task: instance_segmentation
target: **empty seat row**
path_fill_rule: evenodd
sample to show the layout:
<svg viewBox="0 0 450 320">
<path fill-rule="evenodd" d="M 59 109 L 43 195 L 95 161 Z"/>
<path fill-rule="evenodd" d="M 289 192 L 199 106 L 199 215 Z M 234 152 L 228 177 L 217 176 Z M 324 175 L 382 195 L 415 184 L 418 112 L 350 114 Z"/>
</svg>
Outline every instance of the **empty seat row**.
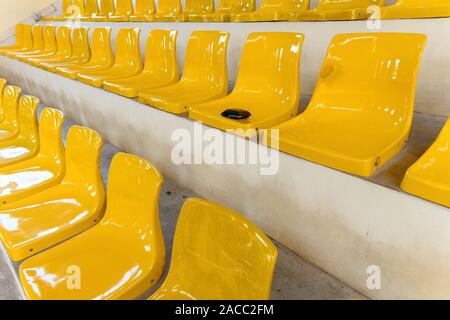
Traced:
<svg viewBox="0 0 450 320">
<path fill-rule="evenodd" d="M 450 16 L 450 5 L 447 0 L 398 0 L 394 5 L 384 6 L 384 0 L 320 0 L 317 6 L 310 9 L 310 0 L 262 0 L 260 8 L 256 9 L 256 0 L 220 0 L 216 11 L 213 0 L 186 0 L 184 11 L 180 0 L 159 0 L 157 10 L 153 0 L 137 0 L 134 8 L 132 0 L 117 0 L 116 5 L 114 0 L 100 0 L 100 6 L 97 0 L 63 0 L 63 17 L 44 17 L 43 19 L 49 21 L 60 21 L 78 19 L 82 21 L 102 21 L 119 22 L 134 21 L 139 22 L 162 21 L 189 21 L 193 22 L 206 21 L 229 21 L 238 22 L 261 21 L 316 21 L 339 20 L 358 20 L 371 18 L 378 19 L 422 18 L 445 17 Z"/>
<path fill-rule="evenodd" d="M 217 31 L 197 31 L 192 33 L 187 46 L 183 73 L 179 81 L 175 49 L 177 32 L 166 30 L 152 30 L 148 37 L 145 67 L 141 62 L 138 29 L 122 29 L 118 31 L 115 60 L 109 42 L 110 28 L 98 28 L 93 31 L 92 53 L 89 62 L 87 45 L 85 61 L 81 63 L 70 60 L 70 31 L 68 27 L 59 27 L 56 41 L 52 38 L 53 54 L 6 53 L 23 61 L 83 82 L 128 97 L 139 97 L 139 101 L 156 108 L 176 114 L 187 113 L 190 118 L 223 130 L 235 130 L 250 139 L 260 131 L 266 132 L 264 141 L 267 145 L 293 155 L 356 175 L 370 176 L 404 147 L 408 139 L 414 111 L 414 100 L 417 75 L 426 37 L 418 34 L 388 33 L 347 34 L 335 36 L 330 45 L 312 98 L 306 111 L 298 115 L 300 95 L 299 68 L 303 34 L 291 32 L 260 32 L 250 34 L 244 46 L 235 87 L 229 94 L 226 55 L 229 33 Z M 83 34 L 87 43 L 86 29 L 77 27 L 74 31 L 74 41 Z M 54 26 L 45 26 L 44 29 L 54 32 Z M 401 42 L 402 48 L 394 45 Z"/>
<path fill-rule="evenodd" d="M 69 129 L 65 149 L 62 137 L 63 114 L 55 109 L 44 107 L 38 124 L 37 108 L 40 100 L 31 96 L 21 96 L 20 87 L 6 86 L 6 80 L 0 78 L 1 105 L 0 155 L 4 161 L 0 161 L 0 238 L 10 257 L 16 261 L 26 259 L 20 266 L 19 273 L 24 292 L 29 299 L 134 299 L 155 286 L 164 272 L 165 260 L 165 248 L 158 209 L 159 195 L 163 178 L 156 168 L 147 161 L 134 155 L 119 153 L 114 156 L 110 169 L 107 192 L 104 187 L 99 162 L 102 140 L 96 131 L 75 125 Z M 192 198 L 185 202 L 178 221 L 174 240 L 172 261 L 167 279 L 150 299 L 269 299 L 273 272 L 277 257 L 277 249 L 263 233 L 239 214 L 209 201 Z"/>
</svg>

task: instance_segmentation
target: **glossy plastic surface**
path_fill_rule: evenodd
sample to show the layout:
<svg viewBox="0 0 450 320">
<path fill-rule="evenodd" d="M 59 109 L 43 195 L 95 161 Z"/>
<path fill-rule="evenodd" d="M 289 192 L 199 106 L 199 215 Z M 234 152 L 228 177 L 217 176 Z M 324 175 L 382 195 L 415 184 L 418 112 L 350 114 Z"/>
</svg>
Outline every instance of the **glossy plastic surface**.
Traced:
<svg viewBox="0 0 450 320">
<path fill-rule="evenodd" d="M 381 10 L 381 15 L 382 19 L 386 19 L 425 18 L 429 18 L 450 17 L 450 2 L 447 0 L 398 0 L 396 3 L 390 6 L 383 7 Z"/>
<path fill-rule="evenodd" d="M 156 11 L 156 9 L 155 4 L 153 0 L 136 0 L 135 9 L 135 10 L 134 14 L 129 17 L 130 21 L 141 22 L 147 22 L 152 20 L 152 17 Z"/>
<path fill-rule="evenodd" d="M 294 3 L 292 0 L 262 0 L 261 5 L 259 9 L 253 12 L 238 13 L 231 16 L 231 21 L 236 22 L 242 22 L 265 21 L 279 21 L 288 20 L 291 11 Z"/>
<path fill-rule="evenodd" d="M 188 20 L 193 22 L 197 21 L 210 21 L 227 22 L 231 21 L 231 15 L 238 14 L 255 11 L 256 7 L 256 0 L 220 0 L 217 8 L 215 12 L 207 14 L 197 15 L 191 15 Z"/>
<path fill-rule="evenodd" d="M 182 16 L 182 21 L 197 21 L 206 15 L 210 15 L 214 13 L 215 9 L 214 0 L 186 0 L 184 10 Z"/>
<path fill-rule="evenodd" d="M 166 279 L 161 287 L 151 298 L 157 300 L 256 300 L 269 299 L 274 268 L 276 264 L 278 253 L 273 243 L 254 225 L 242 216 L 233 211 L 208 201 L 199 199 L 188 199 L 183 207 L 178 221 L 175 235 L 170 269 Z"/>
<path fill-rule="evenodd" d="M 65 162 L 64 147 L 62 137 L 62 127 L 64 119 L 63 115 L 59 110 L 48 108 L 44 108 L 41 114 L 39 126 L 39 134 L 40 146 L 38 154 L 33 158 L 11 165 L 0 167 L 0 210 L 2 205 L 36 194 L 61 182 L 63 178 L 65 167 Z"/>
<path fill-rule="evenodd" d="M 322 67 L 317 85 L 310 103 L 305 112 L 293 119 L 279 126 L 279 146 L 280 150 L 317 163 L 360 176 L 371 176 L 381 166 L 402 149 L 409 136 L 414 108 L 414 101 L 417 75 L 426 39 L 426 35 L 403 33 L 338 34 L 333 39 Z M 276 141 L 277 137 L 269 134 L 269 145 Z"/>
<path fill-rule="evenodd" d="M 48 248 L 81 232 L 95 225 L 102 217 L 105 199 L 105 193 L 100 168 L 100 154 L 102 142 L 100 136 L 91 129 L 73 126 L 70 130 L 67 140 L 65 177 L 60 184 L 28 197 L 2 206 L 0 212 L 0 237 L 10 257 L 16 262 Z"/>
<path fill-rule="evenodd" d="M 115 4 L 114 0 L 100 0 L 100 11 L 98 15 L 96 15 L 92 16 L 90 20 L 93 21 L 100 22 L 104 21 L 108 21 L 109 17 L 114 14 L 115 10 Z"/>
<path fill-rule="evenodd" d="M 139 74 L 143 70 L 140 49 L 140 45 L 139 41 L 140 31 L 139 27 L 134 29 L 119 29 L 116 40 L 116 56 L 114 65 L 108 69 L 102 70 L 82 71 L 77 76 L 77 80 L 96 87 L 101 87 L 104 81 L 118 79 L 133 76 Z"/>
<path fill-rule="evenodd" d="M 207 124 L 224 130 L 231 129 L 256 129 L 267 128 L 288 120 L 297 114 L 300 96 L 299 69 L 301 50 L 304 39 L 303 34 L 286 32 L 260 32 L 250 34 L 244 46 L 235 88 L 229 95 L 223 98 L 198 105 L 194 105 L 189 108 L 189 117 Z M 226 109 L 240 109 L 250 112 L 251 116 L 247 119 L 241 120 L 234 120 L 226 118 L 221 115 Z"/>
<path fill-rule="evenodd" d="M 87 63 L 90 57 L 90 52 L 88 34 L 88 28 L 83 27 L 73 28 L 73 34 L 72 55 L 66 58 L 53 61 L 41 62 L 38 66 L 48 71 L 55 72 L 57 67 L 64 67 Z"/>
<path fill-rule="evenodd" d="M 84 15 L 79 19 L 82 21 L 90 21 L 93 16 L 95 16 L 99 15 L 100 11 L 97 0 L 86 0 L 85 3 L 85 10 Z"/>
<path fill-rule="evenodd" d="M 226 95 L 228 88 L 227 65 L 227 49 L 229 36 L 229 32 L 211 31 L 196 31 L 191 34 L 187 47 L 183 74 L 181 80 L 172 85 L 158 89 L 144 90 L 140 93 L 139 100 L 143 103 L 173 113 L 183 113 L 188 111 L 188 106 L 194 104 L 202 103 L 220 98 Z"/>
<path fill-rule="evenodd" d="M 43 27 L 43 45 L 42 49 L 38 49 L 27 52 L 20 53 L 15 56 L 15 58 L 21 61 L 25 62 L 31 58 L 39 58 L 48 57 L 55 54 L 57 49 L 56 38 L 56 27 L 47 25 Z"/>
<path fill-rule="evenodd" d="M 133 15 L 134 12 L 132 0 L 117 0 L 116 3 L 116 9 L 114 14 L 109 17 L 108 21 L 117 22 L 122 22 L 129 21 L 129 16 Z"/>
<path fill-rule="evenodd" d="M 0 123 L 4 120 L 4 116 L 3 101 L 3 95 L 5 88 L 7 84 L 7 80 L 3 78 L 0 78 Z"/>
<path fill-rule="evenodd" d="M 110 68 L 114 62 L 114 59 L 111 46 L 111 28 L 95 28 L 92 35 L 91 55 L 90 60 L 85 63 L 72 66 L 61 67 L 57 67 L 55 71 L 59 74 L 72 79 L 76 79 L 78 73 L 83 72 L 104 70 Z"/>
<path fill-rule="evenodd" d="M 21 91 L 20 87 L 12 86 L 6 86 L 6 87 L 3 93 L 3 113 L 4 115 L 3 120 L 0 124 L 0 142 L 15 138 L 18 134 L 18 108 Z"/>
<path fill-rule="evenodd" d="M 373 5 L 382 6 L 385 0 L 321 0 L 314 9 L 297 12 L 294 12 L 289 19 L 293 21 L 316 21 L 339 20 L 355 20 L 368 19 L 372 12 L 369 7 Z"/>
<path fill-rule="evenodd" d="M 42 50 L 43 46 L 43 38 L 42 33 L 43 27 L 40 25 L 35 25 L 34 27 L 33 25 L 32 36 L 32 46 L 31 48 L 27 48 L 23 47 L 21 49 L 13 50 L 8 51 L 3 53 L 0 50 L 0 54 L 3 54 L 8 57 L 13 58 L 18 54 L 32 51 L 37 50 Z"/>
<path fill-rule="evenodd" d="M 56 36 L 57 45 L 57 49 L 54 54 L 44 55 L 37 57 L 27 58 L 26 62 L 34 66 L 39 66 L 41 63 L 46 62 L 55 63 L 62 62 L 67 59 L 69 59 L 72 55 L 71 31 L 70 27 L 62 26 L 58 28 Z"/>
<path fill-rule="evenodd" d="M 421 158 L 408 169 L 401 185 L 403 190 L 412 194 L 450 208 L 450 152 L 449 148 L 450 142 L 450 118 L 446 123 L 438 137 L 431 147 L 423 154 Z"/>
<path fill-rule="evenodd" d="M 157 283 L 163 272 L 165 261 L 165 247 L 159 217 L 158 200 L 163 178 L 151 164 L 141 158 L 119 152 L 114 158 L 111 165 L 108 192 L 107 209 L 103 220 L 91 229 L 60 245 L 25 261 L 20 267 L 20 277 L 26 296 L 30 299 L 76 299 L 80 300 L 91 299 L 132 299 L 142 294 Z M 72 265 L 78 266 L 82 272 L 80 290 L 70 290 L 66 284 L 70 276 L 66 269 Z"/>
<path fill-rule="evenodd" d="M 146 53 L 145 64 L 143 72 L 138 75 L 123 79 L 106 81 L 102 84 L 105 89 L 120 95 L 131 98 L 138 97 L 140 92 L 144 90 L 166 86 L 176 82 L 179 78 L 178 71 L 178 66 L 176 54 L 176 47 L 177 31 L 163 30 L 152 30 L 149 34 L 146 46 Z"/>
<path fill-rule="evenodd" d="M 22 96 L 19 103 L 18 124 L 18 133 L 15 138 L 0 142 L 0 167 L 16 163 L 30 158 L 36 155 L 39 149 L 38 119 L 37 118 L 37 109 L 39 105 L 39 99 L 31 96 Z"/>
<path fill-rule="evenodd" d="M 167 21 L 181 21 L 182 19 L 182 7 L 181 0 L 159 0 L 157 10 L 152 19 L 154 21 L 160 21 L 162 22 Z"/>
</svg>

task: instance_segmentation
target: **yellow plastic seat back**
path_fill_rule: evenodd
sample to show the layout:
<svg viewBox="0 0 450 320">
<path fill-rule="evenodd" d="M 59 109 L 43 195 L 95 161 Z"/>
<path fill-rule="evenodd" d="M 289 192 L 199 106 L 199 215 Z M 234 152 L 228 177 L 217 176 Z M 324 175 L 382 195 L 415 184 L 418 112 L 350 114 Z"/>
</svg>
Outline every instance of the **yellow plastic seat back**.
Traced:
<svg viewBox="0 0 450 320">
<path fill-rule="evenodd" d="M 252 0 L 220 0 L 219 3 L 218 7 L 216 11 L 217 14 L 235 14 L 255 11 L 256 7 L 256 1 Z"/>
<path fill-rule="evenodd" d="M 15 44 L 10 46 L 8 46 L 0 47 L 0 54 L 3 54 L 11 50 L 15 50 L 22 49 L 23 47 L 24 40 L 23 39 L 23 31 L 24 25 L 22 24 L 16 24 L 15 31 Z"/>
<path fill-rule="evenodd" d="M 88 28 L 84 27 L 80 27 L 78 28 L 74 28 L 73 31 L 73 43 L 72 58 L 76 58 L 80 60 L 81 61 L 86 61 L 89 59 L 90 55 L 90 51 L 88 33 Z"/>
<path fill-rule="evenodd" d="M 115 5 L 114 0 L 100 0 L 100 11 L 99 16 L 105 16 L 107 17 L 114 14 L 115 10 Z"/>
<path fill-rule="evenodd" d="M 184 68 L 182 78 L 182 80 L 197 81 L 208 84 L 208 87 L 213 87 L 220 88 L 226 93 L 228 85 L 227 70 L 227 47 L 229 36 L 229 32 L 211 31 L 195 31 L 192 32 L 187 45 Z"/>
<path fill-rule="evenodd" d="M 11 128 L 16 128 L 13 130 L 17 130 L 18 110 L 19 101 L 21 92 L 21 88 L 14 86 L 7 86 L 4 91 L 3 98 L 3 105 L 4 119 L 1 124 L 7 126 Z"/>
<path fill-rule="evenodd" d="M 450 17 L 450 2 L 447 0 L 398 0 L 396 3 L 390 6 L 383 7 L 381 11 L 381 17 L 385 19 L 418 18 L 429 18 Z"/>
<path fill-rule="evenodd" d="M 107 27 L 100 28 L 94 28 L 92 35 L 91 52 L 91 56 L 90 63 L 95 63 L 101 65 L 111 65 L 114 60 L 112 48 L 111 43 L 111 28 Z"/>
<path fill-rule="evenodd" d="M 71 9 L 72 11 L 70 15 L 74 17 L 76 17 L 83 16 L 85 13 L 85 1 L 83 0 L 73 0 L 73 5 L 72 3 Z"/>
<path fill-rule="evenodd" d="M 18 122 L 18 138 L 21 139 L 32 153 L 36 153 L 39 149 L 39 141 L 38 124 L 37 109 L 39 105 L 39 99 L 35 97 L 31 96 L 22 96 L 19 103 Z"/>
<path fill-rule="evenodd" d="M 210 13 L 214 12 L 214 0 L 186 0 L 185 5 L 185 7 L 183 13 L 186 14 L 195 14 L 193 15 L 199 14 L 203 14 Z"/>
<path fill-rule="evenodd" d="M 296 0 L 292 2 L 291 13 L 293 13 L 302 12 L 308 10 L 310 6 L 310 0 Z"/>
<path fill-rule="evenodd" d="M 88 17 L 99 14 L 99 10 L 98 1 L 96 0 L 86 0 L 85 5 L 85 9 L 84 16 L 88 16 Z"/>
<path fill-rule="evenodd" d="M 208 201 L 199 199 L 188 199 L 183 207 L 177 225 L 174 241 L 171 265 L 167 278 L 161 287 L 151 298 L 158 300 L 187 300 L 192 299 L 209 300 L 248 300 L 269 299 L 274 268 L 277 260 L 277 250 L 273 243 L 255 226 L 242 216 L 228 209 Z"/>
<path fill-rule="evenodd" d="M 71 55 L 72 50 L 71 35 L 71 31 L 70 27 L 64 26 L 60 26 L 57 31 L 56 35 L 56 39 L 57 47 L 56 54 L 64 56 Z"/>
<path fill-rule="evenodd" d="M 7 80 L 3 78 L 0 78 L 0 122 L 3 121 L 4 117 L 3 100 L 4 92 L 7 82 Z"/>
<path fill-rule="evenodd" d="M 142 64 L 139 39 L 141 30 L 138 28 L 129 28 L 125 29 L 120 29 L 117 34 L 116 43 L 116 53 L 115 66 L 125 66 L 132 67 L 141 66 Z"/>
<path fill-rule="evenodd" d="M 300 57 L 304 36 L 298 33 L 282 32 L 256 32 L 249 35 L 245 44 L 240 64 L 238 75 L 233 93 L 254 94 L 263 95 L 267 97 L 270 102 L 275 97 L 275 101 L 279 101 L 279 106 L 284 105 L 295 114 L 298 108 L 300 96 L 299 69 Z"/>
<path fill-rule="evenodd" d="M 158 3 L 157 11 L 157 15 L 176 15 L 181 14 L 182 10 L 181 0 L 159 0 Z"/>
<path fill-rule="evenodd" d="M 292 0 L 262 0 L 261 5 L 258 11 L 277 12 L 288 12 L 292 9 L 293 3 L 292 5 Z"/>
<path fill-rule="evenodd" d="M 72 13 L 72 9 L 71 7 L 73 3 L 73 0 L 62 0 L 62 15 L 63 17 L 67 17 L 71 15 Z"/>
<path fill-rule="evenodd" d="M 30 49 L 30 51 L 33 47 L 33 29 L 32 25 L 26 24 L 24 24 L 22 28 L 22 35 L 21 48 L 26 49 Z"/>
<path fill-rule="evenodd" d="M 47 25 L 43 27 L 43 48 L 42 53 L 48 53 L 55 52 L 57 47 L 56 36 L 56 26 L 48 25 Z"/>
<path fill-rule="evenodd" d="M 133 14 L 133 4 L 132 0 L 117 0 L 116 5 L 116 9 L 114 15 L 117 16 L 129 16 Z"/>
<path fill-rule="evenodd" d="M 40 25 L 35 25 L 33 28 L 33 46 L 32 50 L 42 50 L 44 45 L 43 35 L 43 31 L 44 27 Z"/>
<path fill-rule="evenodd" d="M 97 199 L 104 197 L 103 192 L 95 196 L 95 192 L 100 190 L 98 188 L 103 189 L 103 182 L 100 167 L 100 156 L 102 144 L 102 139 L 98 133 L 91 129 L 78 126 L 74 126 L 69 129 L 66 145 L 66 167 L 64 181 L 66 183 L 72 184 L 83 190 L 91 190 L 93 196 L 90 200 L 93 202 L 102 202 Z"/>
<path fill-rule="evenodd" d="M 45 157 L 55 163 L 62 166 L 62 172 L 64 169 L 65 157 L 63 140 L 62 133 L 62 129 L 64 121 L 64 116 L 62 112 L 56 109 L 50 108 L 44 108 L 41 113 L 39 127 L 39 133 L 40 145 L 39 154 Z"/>
<path fill-rule="evenodd" d="M 153 0 L 136 0 L 135 9 L 135 15 L 138 16 L 149 16 L 155 13 L 156 9 L 155 4 Z"/>
<path fill-rule="evenodd" d="M 161 75 L 169 80 L 173 79 L 173 80 L 177 79 L 179 73 L 176 52 L 176 43 L 178 32 L 174 30 L 151 30 L 146 44 L 146 53 L 144 70 L 159 75 Z"/>
</svg>

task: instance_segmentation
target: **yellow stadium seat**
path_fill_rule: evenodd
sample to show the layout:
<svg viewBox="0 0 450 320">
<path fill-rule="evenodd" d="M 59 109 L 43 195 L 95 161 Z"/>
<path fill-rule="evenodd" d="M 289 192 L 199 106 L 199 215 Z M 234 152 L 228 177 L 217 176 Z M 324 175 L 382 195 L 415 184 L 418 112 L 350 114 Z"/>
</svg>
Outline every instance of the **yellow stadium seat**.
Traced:
<svg viewBox="0 0 450 320">
<path fill-rule="evenodd" d="M 199 199 L 188 199 L 182 209 L 177 225 L 174 240 L 171 264 L 169 272 L 162 286 L 149 299 L 156 300 L 261 300 L 270 298 L 273 274 L 278 255 L 277 249 L 267 236 L 249 221 L 237 213 L 214 203 Z"/>
<path fill-rule="evenodd" d="M 108 21 L 117 22 L 124 22 L 129 21 L 129 17 L 134 14 L 133 5 L 133 4 L 132 0 L 117 0 L 116 5 L 116 9 L 114 14 L 110 16 L 109 17 Z"/>
<path fill-rule="evenodd" d="M 45 108 L 41 114 L 39 126 L 39 136 L 40 146 L 38 154 L 32 158 L 15 164 L 4 166 L 0 168 L 0 210 L 2 205 L 33 195 L 57 184 L 61 182 L 64 174 L 65 165 L 64 156 L 64 147 L 62 137 L 62 127 L 64 119 L 63 114 L 58 110 L 49 108 Z"/>
<path fill-rule="evenodd" d="M 9 139 L 4 141 L 0 141 L 0 166 L 10 165 L 18 162 L 26 160 L 36 155 L 39 149 L 38 121 L 37 116 L 37 109 L 39 105 L 39 99 L 31 96 L 22 96 L 19 103 L 18 122 L 18 134 L 13 139 Z"/>
<path fill-rule="evenodd" d="M 66 26 L 62 26 L 58 28 L 56 36 L 57 45 L 57 49 L 54 54 L 42 55 L 36 57 L 28 58 L 25 62 L 37 67 L 43 62 L 49 62 L 51 63 L 64 61 L 65 59 L 69 59 L 72 55 L 71 32 L 71 28 Z"/>
<path fill-rule="evenodd" d="M 330 167 L 360 176 L 370 176 L 400 150 L 408 140 L 414 109 L 414 99 L 417 75 L 422 53 L 426 40 L 426 35 L 403 33 L 364 33 L 360 34 L 345 34 L 334 36 L 322 67 L 317 85 L 310 103 L 305 112 L 293 119 L 275 128 L 280 131 L 268 131 L 267 143 L 276 147 L 278 143 L 281 151 Z"/>
<path fill-rule="evenodd" d="M 261 5 L 259 9 L 253 12 L 236 13 L 231 16 L 231 21 L 236 22 L 244 22 L 267 21 L 281 21 L 288 20 L 290 12 L 293 6 L 292 0 L 262 0 Z"/>
<path fill-rule="evenodd" d="M 145 64 L 143 72 L 138 75 L 131 77 L 117 80 L 105 81 L 102 86 L 107 90 L 120 95 L 131 98 L 138 97 L 140 92 L 144 90 L 166 86 L 176 82 L 179 78 L 178 71 L 178 66 L 176 54 L 176 47 L 177 31 L 163 30 L 152 30 L 149 34 L 146 46 L 146 53 Z"/>
<path fill-rule="evenodd" d="M 182 16 L 182 21 L 204 21 L 205 16 L 214 14 L 215 8 L 214 4 L 214 0 L 185 0 L 185 7 Z"/>
<path fill-rule="evenodd" d="M 155 13 L 156 7 L 155 9 L 155 4 L 153 0 L 136 0 L 135 9 L 135 10 L 134 14 L 130 16 L 130 21 L 139 22 L 145 22 L 152 21 L 152 18 Z"/>
<path fill-rule="evenodd" d="M 56 17 L 52 16 L 44 17 L 41 18 L 42 21 L 64 21 L 66 17 L 70 16 L 72 13 L 71 7 L 72 5 L 72 0 L 62 0 L 62 16 Z"/>
<path fill-rule="evenodd" d="M 339 20 L 358 20 L 369 19 L 371 12 L 368 8 L 373 5 L 382 6 L 385 0 L 320 0 L 319 4 L 314 9 L 297 12 L 293 12 L 291 15 L 290 20 L 295 21 L 316 21 Z"/>
<path fill-rule="evenodd" d="M 450 2 L 447 0 L 398 0 L 395 4 L 381 8 L 381 15 L 382 19 L 403 19 L 410 18 L 408 19 L 423 18 L 431 18 L 450 17 Z"/>
<path fill-rule="evenodd" d="M 72 79 L 76 79 L 78 73 L 83 72 L 98 70 L 104 70 L 110 68 L 114 62 L 114 60 L 111 45 L 111 28 L 95 28 L 92 35 L 91 55 L 90 60 L 85 63 L 67 67 L 57 67 L 55 71 L 59 74 Z"/>
<path fill-rule="evenodd" d="M 19 261 L 80 233 L 93 226 L 101 219 L 104 210 L 105 194 L 100 168 L 100 154 L 102 143 L 100 136 L 91 129 L 74 126 L 69 131 L 67 140 L 65 176 L 60 184 L 23 199 L 0 206 L 0 237 L 10 257 L 15 261 Z"/>
<path fill-rule="evenodd" d="M 82 72 L 77 75 L 77 79 L 82 82 L 97 87 L 101 87 L 104 81 L 118 79 L 133 76 L 142 72 L 142 64 L 140 52 L 140 45 L 139 41 L 140 29 L 138 28 L 133 29 L 120 29 L 118 32 L 116 42 L 116 57 L 114 65 L 110 68 L 105 70 L 85 71 Z"/>
<path fill-rule="evenodd" d="M 192 22 L 198 21 L 199 22 L 206 21 L 210 21 L 227 22 L 231 21 L 231 17 L 233 14 L 237 14 L 255 11 L 256 5 L 256 0 L 220 0 L 216 11 L 212 13 L 199 15 L 191 15 L 188 20 Z"/>
<path fill-rule="evenodd" d="M 93 21 L 97 22 L 101 22 L 108 21 L 109 17 L 114 14 L 115 10 L 115 5 L 114 0 L 100 0 L 100 11 L 98 15 L 93 15 L 90 20 Z"/>
<path fill-rule="evenodd" d="M 81 21 L 90 21 L 93 16 L 95 16 L 99 15 L 100 12 L 99 11 L 98 1 L 96 0 L 86 0 L 85 4 L 85 8 L 84 15 L 81 17 L 80 18 Z"/>
<path fill-rule="evenodd" d="M 56 67 L 64 67 L 82 64 L 88 62 L 90 57 L 90 52 L 88 34 L 88 28 L 85 27 L 73 28 L 73 37 L 72 54 L 70 57 L 56 61 L 51 61 L 41 62 L 39 66 L 44 69 L 51 72 L 56 72 Z"/>
<path fill-rule="evenodd" d="M 108 182 L 107 209 L 104 217 L 99 224 L 70 240 L 25 261 L 20 268 L 20 278 L 26 296 L 30 299 L 58 300 L 65 299 L 85 300 L 90 299 L 102 300 L 119 299 L 133 299 L 144 293 L 158 282 L 163 272 L 165 263 L 165 246 L 159 217 L 158 200 L 163 178 L 155 168 L 145 160 L 128 154 L 120 153 L 113 158 Z M 75 264 L 81 271 L 81 285 L 79 290 L 73 290 L 66 285 L 70 277 L 66 270 Z M 52 279 L 51 283 L 47 279 Z"/>
<path fill-rule="evenodd" d="M 294 0 L 292 4 L 291 10 L 289 15 L 289 19 L 291 20 L 295 20 L 296 15 L 299 13 L 301 13 L 307 10 L 309 10 L 310 6 L 310 0 Z"/>
<path fill-rule="evenodd" d="M 4 114 L 3 103 L 3 99 L 4 93 L 3 95 L 7 82 L 7 80 L 3 78 L 0 78 L 0 124 L 4 119 Z"/>
<path fill-rule="evenodd" d="M 9 52 L 11 51 L 22 50 L 30 50 L 32 47 L 33 42 L 32 35 L 32 26 L 27 24 L 27 25 L 23 24 L 20 24 L 16 25 L 16 44 L 11 46 L 0 47 L 0 55 L 4 55 Z"/>
<path fill-rule="evenodd" d="M 10 57 L 10 58 L 14 58 L 17 54 L 31 52 L 37 50 L 42 50 L 43 48 L 43 42 L 42 31 L 43 27 L 40 25 L 35 25 L 34 27 L 33 25 L 32 36 L 32 44 L 31 48 L 25 48 L 14 50 L 9 51 L 4 53 L 4 55 Z M 0 54 L 2 54 L 1 50 Z"/>
<path fill-rule="evenodd" d="M 448 147 L 450 143 L 450 119 L 448 119 L 444 127 L 436 140 L 430 148 L 423 154 L 421 158 L 408 169 L 400 187 L 407 192 L 422 198 L 445 206 L 450 207 L 450 155 L 450 151 Z"/>
<path fill-rule="evenodd" d="M 12 86 L 6 86 L 6 87 L 3 93 L 3 120 L 0 124 L 0 142 L 7 140 L 12 139 L 18 135 L 18 108 L 21 91 L 20 87 Z"/>
<path fill-rule="evenodd" d="M 152 21 L 158 21 L 162 22 L 169 21 L 182 21 L 182 7 L 181 0 L 159 0 L 157 10 L 152 19 Z"/>
<path fill-rule="evenodd" d="M 189 117 L 195 120 L 201 121 L 206 124 L 223 130 L 232 129 L 242 129 L 242 130 L 267 128 L 291 119 L 297 114 L 300 96 L 299 69 L 300 55 L 304 37 L 301 33 L 279 32 L 260 32 L 250 34 L 245 45 L 234 90 L 224 98 L 189 107 Z M 221 115 L 227 110 L 237 110 L 249 112 L 250 117 L 242 119 L 231 119 Z M 249 133 L 243 132 L 244 136 L 251 137 Z"/>
<path fill-rule="evenodd" d="M 164 87 L 156 89 L 144 90 L 140 93 L 139 101 L 146 104 L 169 112 L 178 114 L 188 112 L 188 105 L 201 103 L 217 99 L 226 95 L 228 90 L 227 63 L 227 49 L 229 36 L 229 32 L 211 31 L 194 31 L 191 35 L 187 46 L 183 74 L 181 80 L 174 84 Z"/>
<path fill-rule="evenodd" d="M 29 52 L 20 53 L 15 56 L 15 59 L 25 62 L 30 58 L 45 57 L 51 56 L 56 53 L 57 48 L 56 41 L 56 26 L 44 26 L 43 31 L 43 45 L 42 49 L 33 50 Z"/>
</svg>

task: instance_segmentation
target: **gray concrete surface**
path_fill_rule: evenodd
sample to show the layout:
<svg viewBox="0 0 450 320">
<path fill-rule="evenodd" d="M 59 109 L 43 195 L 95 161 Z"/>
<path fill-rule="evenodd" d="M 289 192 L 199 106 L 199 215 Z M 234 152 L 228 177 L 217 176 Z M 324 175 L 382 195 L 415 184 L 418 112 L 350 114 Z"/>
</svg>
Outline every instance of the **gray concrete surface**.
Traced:
<svg viewBox="0 0 450 320">
<path fill-rule="evenodd" d="M 276 299 L 365 299 L 365 297 L 331 276 L 314 266 L 278 243 L 274 241 L 279 251 L 279 258 L 274 275 L 271 298 Z M 160 282 L 161 283 L 166 275 L 170 264 L 171 251 L 176 224 L 180 210 L 185 200 L 196 195 L 192 192 L 170 180 L 165 178 L 160 198 L 160 213 L 163 230 L 165 237 L 167 254 L 166 271 Z M 0 257 L 0 300 L 10 300 L 21 299 L 21 293 L 17 278 L 17 272 L 19 265 L 12 263 L 2 249 Z M 103 149 L 101 160 L 102 173 L 106 184 L 110 164 L 113 157 L 119 150 L 110 144 L 105 143 Z M 73 124 L 70 120 L 66 120 L 63 130 L 64 141 L 69 129 Z M 153 289 L 149 291 L 140 298 L 147 298 L 159 285 L 158 283 Z"/>
</svg>

